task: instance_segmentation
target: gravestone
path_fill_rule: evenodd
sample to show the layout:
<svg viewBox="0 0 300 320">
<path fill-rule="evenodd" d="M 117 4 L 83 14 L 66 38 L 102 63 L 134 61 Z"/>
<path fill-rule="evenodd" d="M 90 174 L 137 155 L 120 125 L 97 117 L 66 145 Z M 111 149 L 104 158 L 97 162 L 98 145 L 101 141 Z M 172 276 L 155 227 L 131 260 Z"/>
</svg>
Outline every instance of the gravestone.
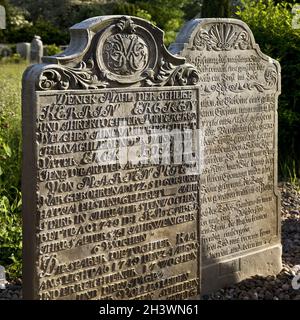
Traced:
<svg viewBox="0 0 300 320">
<path fill-rule="evenodd" d="M 174 54 L 179 54 L 196 67 L 200 75 L 199 125 L 202 133 L 200 152 L 200 175 L 201 193 L 200 197 L 202 258 L 202 293 L 207 293 L 255 274 L 266 275 L 278 273 L 281 269 L 280 218 L 279 198 L 277 187 L 277 102 L 280 91 L 280 64 L 262 53 L 255 41 L 252 33 L 248 26 L 240 20 L 230 19 L 198 19 L 189 22 L 184 26 L 170 50 Z"/>
<path fill-rule="evenodd" d="M 30 43 L 24 42 L 20 43 L 17 43 L 16 47 L 16 51 L 21 57 L 22 58 L 26 60 L 30 60 L 30 55 L 31 47 Z"/>
<path fill-rule="evenodd" d="M 61 54 L 50 57 L 43 57 L 43 63 L 30 66 L 23 75 L 22 111 L 23 127 L 23 167 L 22 184 L 23 206 L 23 298 L 28 299 L 188 299 L 200 297 L 200 247 L 199 194 L 198 143 L 199 75 L 196 69 L 182 58 L 171 55 L 163 45 L 163 32 L 143 19 L 132 17 L 108 16 L 91 18 L 71 27 L 71 45 Z"/>
<path fill-rule="evenodd" d="M 0 5 L 0 30 L 2 29 L 6 29 L 6 11 L 4 7 L 5 6 Z"/>
<path fill-rule="evenodd" d="M 6 282 L 5 268 L 2 266 L 0 266 L 0 289 L 2 289 L 2 290 L 6 288 L 6 286 L 7 280 Z"/>
<path fill-rule="evenodd" d="M 41 41 L 41 37 L 37 35 L 35 35 L 31 43 L 30 59 L 30 63 L 34 64 L 37 63 L 41 63 L 41 61 L 43 54 L 43 42 Z"/>
<path fill-rule="evenodd" d="M 10 47 L 8 45 L 4 44 L 0 44 L 0 57 L 8 57 L 12 55 L 12 51 Z"/>
</svg>

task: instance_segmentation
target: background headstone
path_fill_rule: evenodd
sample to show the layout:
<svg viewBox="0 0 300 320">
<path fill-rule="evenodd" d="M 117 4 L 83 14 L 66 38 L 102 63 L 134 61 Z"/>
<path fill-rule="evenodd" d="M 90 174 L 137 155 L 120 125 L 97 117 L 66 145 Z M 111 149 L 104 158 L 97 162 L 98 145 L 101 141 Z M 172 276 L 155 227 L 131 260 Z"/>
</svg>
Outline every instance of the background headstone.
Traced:
<svg viewBox="0 0 300 320">
<path fill-rule="evenodd" d="M 8 57 L 12 55 L 12 51 L 10 47 L 5 44 L 0 44 L 0 57 Z"/>
<path fill-rule="evenodd" d="M 6 11 L 4 7 L 5 6 L 0 5 L 0 29 L 6 29 Z"/>
<path fill-rule="evenodd" d="M 41 63 L 41 61 L 43 54 L 43 43 L 40 36 L 35 35 L 31 43 L 30 62 L 30 63 L 34 64 L 37 63 Z"/>
<path fill-rule="evenodd" d="M 163 32 L 143 19 L 117 16 L 91 18 L 71 28 L 71 46 L 64 52 L 55 56 L 43 58 L 43 64 L 29 66 L 23 77 L 23 171 L 22 182 L 24 239 L 23 244 L 23 298 L 28 299 L 171 299 L 180 300 L 200 297 L 200 268 L 199 173 L 197 167 L 198 140 L 196 135 L 198 127 L 198 72 L 193 66 L 185 63 L 185 59 L 171 55 L 163 46 Z"/>
<path fill-rule="evenodd" d="M 30 47 L 31 47 L 30 43 L 24 42 L 20 43 L 17 43 L 16 47 L 16 51 L 22 58 L 26 60 L 30 60 Z"/>
<path fill-rule="evenodd" d="M 5 268 L 2 266 L 0 266 L 0 289 L 5 289 L 7 281 L 6 282 Z"/>
<path fill-rule="evenodd" d="M 281 270 L 280 217 L 280 203 L 277 188 L 277 102 L 280 91 L 280 64 L 261 52 L 248 26 L 240 20 L 230 19 L 198 19 L 189 22 L 184 26 L 170 50 L 184 57 L 197 68 L 200 74 L 200 104 L 199 117 L 200 127 L 203 133 L 200 151 L 201 161 L 201 194 L 200 198 L 201 208 L 202 269 L 202 293 L 206 293 L 256 274 L 264 275 L 275 274 Z"/>
</svg>

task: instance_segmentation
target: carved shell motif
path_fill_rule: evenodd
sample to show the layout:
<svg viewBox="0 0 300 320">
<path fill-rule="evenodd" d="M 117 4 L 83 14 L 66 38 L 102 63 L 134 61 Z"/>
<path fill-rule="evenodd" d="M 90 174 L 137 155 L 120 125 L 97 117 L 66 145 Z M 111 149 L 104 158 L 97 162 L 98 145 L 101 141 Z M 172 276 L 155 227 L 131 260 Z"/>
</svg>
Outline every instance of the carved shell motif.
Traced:
<svg viewBox="0 0 300 320">
<path fill-rule="evenodd" d="M 239 26 L 231 24 L 225 23 L 218 23 L 210 26 L 209 30 L 200 29 L 197 33 L 194 39 L 194 45 L 197 50 L 204 50 L 205 48 L 209 51 L 213 50 L 216 51 L 228 51 L 236 49 L 245 50 L 251 48 L 250 38 L 248 32 Z"/>
</svg>

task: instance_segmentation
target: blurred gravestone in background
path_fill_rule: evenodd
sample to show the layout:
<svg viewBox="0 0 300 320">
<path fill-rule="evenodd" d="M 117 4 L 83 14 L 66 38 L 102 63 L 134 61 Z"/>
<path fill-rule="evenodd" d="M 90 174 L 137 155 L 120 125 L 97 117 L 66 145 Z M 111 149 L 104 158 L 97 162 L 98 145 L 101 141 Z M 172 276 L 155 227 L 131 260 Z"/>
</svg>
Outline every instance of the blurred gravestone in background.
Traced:
<svg viewBox="0 0 300 320">
<path fill-rule="evenodd" d="M 4 7 L 0 5 L 0 29 L 6 29 L 6 12 Z"/>
<path fill-rule="evenodd" d="M 8 45 L 4 44 L 0 44 L 0 57 L 8 57 L 12 55 L 12 51 L 10 47 Z"/>
<path fill-rule="evenodd" d="M 40 63 L 43 55 L 43 42 L 41 41 L 41 37 L 37 35 L 35 35 L 31 43 L 30 62 L 31 64 Z"/>
<path fill-rule="evenodd" d="M 26 60 L 30 60 L 30 58 L 31 44 L 27 42 L 23 42 L 21 43 L 17 43 L 16 47 L 16 51 L 21 57 L 22 58 Z"/>
<path fill-rule="evenodd" d="M 0 266 L 0 289 L 5 289 L 6 282 L 5 269 L 3 266 Z"/>
</svg>

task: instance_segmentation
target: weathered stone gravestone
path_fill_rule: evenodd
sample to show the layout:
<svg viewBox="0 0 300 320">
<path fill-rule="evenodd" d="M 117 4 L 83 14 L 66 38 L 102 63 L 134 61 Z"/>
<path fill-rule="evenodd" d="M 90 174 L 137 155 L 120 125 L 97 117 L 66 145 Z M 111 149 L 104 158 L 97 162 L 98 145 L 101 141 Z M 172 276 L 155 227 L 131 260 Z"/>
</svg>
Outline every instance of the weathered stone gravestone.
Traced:
<svg viewBox="0 0 300 320">
<path fill-rule="evenodd" d="M 255 274 L 267 275 L 279 273 L 281 266 L 280 220 L 279 198 L 277 190 L 277 101 L 280 90 L 280 67 L 278 63 L 262 53 L 256 43 L 250 30 L 245 23 L 234 19 L 205 19 L 191 21 L 184 26 L 170 50 L 184 57 L 198 69 L 200 76 L 200 89 L 199 126 L 203 133 L 200 147 L 201 165 L 201 194 L 200 198 L 202 253 L 202 293 L 210 292 L 226 284 L 232 283 Z"/>
<path fill-rule="evenodd" d="M 4 7 L 5 6 L 0 5 L 0 29 L 6 29 L 6 11 Z"/>
<path fill-rule="evenodd" d="M 171 50 L 176 56 L 169 54 L 162 44 L 162 32 L 142 19 L 116 16 L 89 19 L 71 28 L 71 46 L 59 56 L 43 58 L 44 64 L 31 66 L 23 77 L 23 106 L 24 163 L 23 174 L 24 256 L 24 297 L 39 299 L 186 299 L 198 297 L 202 278 L 202 294 L 255 274 L 275 274 L 281 269 L 279 202 L 277 190 L 277 100 L 280 90 L 280 68 L 278 63 L 261 53 L 248 27 L 240 21 L 231 19 L 213 19 L 193 20 L 183 28 Z"/>
<path fill-rule="evenodd" d="M 185 63 L 185 59 L 173 56 L 164 48 L 162 31 L 142 19 L 118 16 L 108 16 L 89 19 L 72 27 L 70 48 L 56 56 L 43 58 L 43 64 L 32 65 L 25 73 L 23 79 L 23 176 L 22 180 L 24 239 L 23 297 L 27 299 L 183 299 L 198 298 L 200 291 L 199 190 L 199 172 L 197 164 L 198 141 L 197 137 L 199 100 L 198 73 L 194 67 Z"/>
<path fill-rule="evenodd" d="M 30 63 L 34 64 L 37 63 L 41 63 L 41 60 L 43 56 L 43 43 L 40 36 L 35 35 L 31 43 L 30 59 Z"/>
<path fill-rule="evenodd" d="M 20 43 L 17 43 L 16 47 L 16 51 L 21 57 L 22 58 L 26 60 L 30 60 L 30 55 L 31 47 L 30 43 L 24 42 Z"/>
</svg>

